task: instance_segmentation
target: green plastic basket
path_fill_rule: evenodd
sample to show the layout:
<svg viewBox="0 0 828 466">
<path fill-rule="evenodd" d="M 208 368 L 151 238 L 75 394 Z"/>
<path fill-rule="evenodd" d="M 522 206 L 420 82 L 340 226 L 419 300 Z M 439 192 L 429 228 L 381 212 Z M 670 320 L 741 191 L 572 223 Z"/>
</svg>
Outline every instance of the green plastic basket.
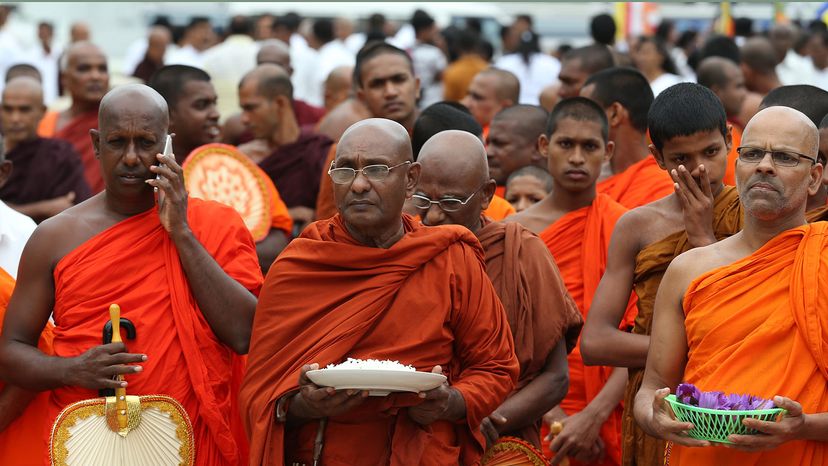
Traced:
<svg viewBox="0 0 828 466">
<path fill-rule="evenodd" d="M 689 436 L 696 439 L 728 444 L 733 443 L 726 439 L 730 434 L 753 435 L 760 433 L 754 429 L 747 428 L 741 423 L 744 418 L 753 418 L 773 422 L 786 410 L 779 408 L 752 410 L 733 410 L 735 411 L 709 409 L 692 406 L 681 403 L 674 395 L 670 394 L 666 398 L 678 420 L 692 423 L 695 427 L 688 432 Z"/>
</svg>

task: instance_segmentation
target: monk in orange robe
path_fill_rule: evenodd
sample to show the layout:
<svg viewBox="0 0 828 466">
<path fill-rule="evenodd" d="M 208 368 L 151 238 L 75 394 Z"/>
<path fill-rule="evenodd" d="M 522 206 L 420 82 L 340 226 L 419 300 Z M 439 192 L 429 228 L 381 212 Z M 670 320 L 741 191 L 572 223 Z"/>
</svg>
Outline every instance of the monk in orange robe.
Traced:
<svg viewBox="0 0 828 466">
<path fill-rule="evenodd" d="M 423 223 L 428 226 L 458 224 L 466 227 L 478 237 L 486 254 L 486 271 L 503 303 L 515 341 L 515 346 L 521 369 L 517 387 L 507 400 L 484 421 L 482 429 L 490 445 L 502 435 L 519 437 L 540 448 L 540 425 L 543 414 L 560 403 L 565 393 L 567 374 L 565 365 L 566 355 L 575 345 L 582 320 L 577 307 L 569 295 L 554 260 L 543 242 L 519 224 L 495 222 L 481 213 L 496 184 L 489 176 L 485 150 L 480 140 L 466 132 L 449 130 L 435 135 L 423 147 L 418 156 L 422 171 L 413 200 L 423 216 Z"/>
<path fill-rule="evenodd" d="M 49 392 L 36 393 L 0 382 L 0 464 L 23 466 L 41 466 L 43 457 L 48 455 L 46 442 L 43 433 L 48 424 L 47 417 Z M 0 267 L 0 323 L 3 319 L 16 280 Z M 46 354 L 52 354 L 53 324 L 47 323 L 38 342 L 38 348 Z"/>
<path fill-rule="evenodd" d="M 277 259 L 262 289 L 250 349 L 248 370 L 240 395 L 244 420 L 251 442 L 250 465 L 276 465 L 319 462 L 328 465 L 379 464 L 468 465 L 478 463 L 485 446 L 479 425 L 512 390 L 519 370 L 505 313 L 483 267 L 483 254 L 475 237 L 465 228 L 450 226 L 426 228 L 401 214 L 404 198 L 413 194 L 420 168 L 412 159 L 410 142 L 404 127 L 387 119 L 370 119 L 353 125 L 343 136 L 337 151 L 335 197 L 341 213 L 331 219 L 312 223 Z M 343 361 L 346 357 L 400 361 L 422 371 L 445 372 L 447 383 L 419 394 L 393 394 L 368 399 L 368 392 L 315 386 L 306 375 L 308 370 Z M 369 165 L 383 165 L 388 168 L 364 172 Z M 322 439 L 321 453 L 315 446 L 315 439 Z"/>
<path fill-rule="evenodd" d="M 166 394 L 181 402 L 193 424 L 197 465 L 239 465 L 248 453 L 234 398 L 243 367 L 238 355 L 247 351 L 257 294 L 262 282 L 252 238 L 237 213 L 225 205 L 187 198 L 181 168 L 172 157 L 161 155 L 168 126 L 168 113 L 165 101 L 157 92 L 143 85 L 123 85 L 108 93 L 101 102 L 99 129 L 92 133 L 106 182 L 107 190 L 39 225 L 22 257 L 18 284 L 9 306 L 0 346 L 0 362 L 11 383 L 34 390 L 52 389 L 47 422 L 51 423 L 63 407 L 73 402 L 96 397 L 98 388 L 114 388 L 120 383 L 110 378 L 114 374 L 126 374 L 124 384 L 132 395 Z M 106 310 L 111 303 L 120 304 L 122 315 L 136 326 L 137 339 L 128 342 L 129 354 L 123 343 L 100 345 L 101 329 L 108 319 Z M 54 322 L 54 357 L 46 356 L 36 348 L 37 336 L 53 310 Z M 119 135 L 123 144 L 112 144 L 112 133 Z"/>
<path fill-rule="evenodd" d="M 84 167 L 84 174 L 87 182 L 93 193 L 98 193 L 104 189 L 104 183 L 89 133 L 90 129 L 96 128 L 98 124 L 98 106 L 109 86 L 109 78 L 106 57 L 98 47 L 88 42 L 80 42 L 72 44 L 64 51 L 66 67 L 61 70 L 61 79 L 64 87 L 73 99 L 69 109 L 62 112 L 48 112 L 41 121 L 37 133 L 42 137 L 63 139 L 71 143 L 80 156 Z"/>
<path fill-rule="evenodd" d="M 606 266 L 606 256 L 611 232 L 616 222 L 626 209 L 603 194 L 596 193 L 595 185 L 603 164 L 613 156 L 613 143 L 607 141 L 608 125 L 604 111 L 592 101 L 583 97 L 562 100 L 550 114 L 547 131 L 539 140 L 539 146 L 549 159 L 549 171 L 555 180 L 552 193 L 538 203 L 507 219 L 521 224 L 539 235 L 554 257 L 568 290 L 584 317 L 588 315 L 593 295 Z M 550 446 L 557 462 L 567 455 L 573 464 L 617 465 L 620 461 L 621 408 L 619 404 L 626 381 L 626 369 L 614 369 L 610 367 L 587 367 L 582 364 L 580 343 L 568 357 L 570 380 L 569 392 L 560 405 L 546 416 L 547 420 L 561 420 L 564 426 Z M 627 295 L 630 320 L 623 323 L 621 328 L 628 328 L 631 323 L 635 302 L 633 296 Z"/>
<path fill-rule="evenodd" d="M 648 127 L 653 144 L 649 147 L 661 166 L 673 175 L 677 187 L 675 193 L 652 203 L 632 210 L 620 219 L 613 232 L 608 254 L 607 267 L 596 292 L 582 340 L 582 353 L 585 363 L 627 367 L 630 377 L 624 400 L 622 464 L 626 466 L 657 466 L 663 465 L 665 446 L 663 441 L 646 435 L 637 425 L 633 417 L 634 398 L 640 386 L 649 345 L 654 303 L 659 285 L 670 262 L 678 255 L 694 247 L 704 246 L 737 233 L 742 228 L 742 210 L 735 188 L 723 185 L 721 179 L 726 169 L 730 136 L 725 112 L 717 96 L 705 87 L 690 83 L 681 83 L 662 92 L 655 100 L 649 112 Z M 625 299 L 633 289 L 637 293 L 638 309 L 632 333 L 618 329 L 626 314 Z"/>
<path fill-rule="evenodd" d="M 601 180 L 597 186 L 597 192 L 609 195 L 611 199 L 629 209 L 650 203 L 673 193 L 673 183 L 669 175 L 663 171 L 648 150 L 647 133 L 647 113 L 653 101 L 653 94 L 647 79 L 639 72 L 630 68 L 610 68 L 594 74 L 587 79 L 579 95 L 589 98 L 605 109 L 610 124 L 609 139 L 615 143 L 614 155 L 609 163 L 611 175 Z"/>
<path fill-rule="evenodd" d="M 710 246 L 692 249 L 673 260 L 665 274 L 656 303 L 651 345 L 642 386 L 636 398 L 635 418 L 648 433 L 673 443 L 666 460 L 672 465 L 733 464 L 752 466 L 821 465 L 828 463 L 828 367 L 822 347 L 825 328 L 819 317 L 828 311 L 828 297 L 820 289 L 823 266 L 828 268 L 828 223 L 806 224 L 805 212 L 808 193 L 813 194 L 821 182 L 822 166 L 816 163 L 818 136 L 816 126 L 803 114 L 788 107 L 772 107 L 759 112 L 746 126 L 735 175 L 745 216 L 744 230 Z M 686 436 L 694 424 L 675 420 L 663 399 L 681 382 L 693 383 L 701 390 L 749 394 L 770 400 L 787 411 L 774 423 L 745 418 L 742 425 L 758 430 L 760 435 L 728 435 L 733 448 L 725 448 Z"/>
</svg>

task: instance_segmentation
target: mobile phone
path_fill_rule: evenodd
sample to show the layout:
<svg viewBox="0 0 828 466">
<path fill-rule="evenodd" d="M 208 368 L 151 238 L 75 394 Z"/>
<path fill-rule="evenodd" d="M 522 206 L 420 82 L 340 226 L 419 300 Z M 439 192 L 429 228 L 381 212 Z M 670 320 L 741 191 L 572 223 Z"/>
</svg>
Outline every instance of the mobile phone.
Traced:
<svg viewBox="0 0 828 466">
<path fill-rule="evenodd" d="M 173 154 L 172 149 L 172 136 L 168 134 L 166 136 L 165 145 L 162 154 L 166 157 L 172 157 Z M 159 192 L 158 188 L 155 186 L 154 190 L 157 195 L 157 202 L 160 208 L 163 201 L 163 192 Z M 156 180 L 160 180 L 160 174 L 157 174 Z M 159 166 L 163 167 L 165 166 L 162 162 Z"/>
</svg>

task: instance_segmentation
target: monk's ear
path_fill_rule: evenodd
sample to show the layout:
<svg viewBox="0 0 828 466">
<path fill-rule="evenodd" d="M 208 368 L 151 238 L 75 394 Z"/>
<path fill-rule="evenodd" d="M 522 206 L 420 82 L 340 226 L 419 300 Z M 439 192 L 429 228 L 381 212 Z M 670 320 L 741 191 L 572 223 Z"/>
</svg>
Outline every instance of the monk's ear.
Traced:
<svg viewBox="0 0 828 466">
<path fill-rule="evenodd" d="M 732 137 L 733 125 L 731 124 L 727 124 L 726 129 L 725 138 L 726 148 L 728 153 L 729 153 L 733 144 L 733 135 Z"/>
<path fill-rule="evenodd" d="M 410 198 L 414 193 L 418 184 L 421 172 L 421 165 L 417 162 L 413 162 L 410 166 L 407 173 L 406 180 L 406 198 Z"/>
<path fill-rule="evenodd" d="M 619 102 L 613 102 L 607 110 L 607 114 L 608 122 L 610 127 L 616 127 L 620 125 L 624 120 L 628 119 L 628 114 L 627 109 L 622 106 Z"/>
<path fill-rule="evenodd" d="M 663 153 L 656 148 L 653 144 L 648 144 L 648 148 L 650 152 L 653 156 L 661 169 L 666 170 L 667 168 L 664 161 Z"/>
<path fill-rule="evenodd" d="M 415 82 L 416 91 L 415 96 L 415 101 L 419 100 L 421 96 L 421 85 L 420 78 L 415 76 L 414 78 Z"/>
<path fill-rule="evenodd" d="M 605 154 L 604 161 L 605 163 L 610 161 L 612 158 L 614 154 L 615 145 L 613 141 L 608 141 L 606 144 Z"/>
<path fill-rule="evenodd" d="M 548 158 L 548 148 L 550 141 L 549 137 L 545 133 L 541 133 L 538 137 L 536 144 L 536 149 L 543 157 Z"/>
<path fill-rule="evenodd" d="M 486 210 L 488 208 L 495 193 L 497 185 L 495 179 L 491 179 L 486 182 L 484 186 L 481 190 L 481 206 L 482 210 Z"/>
<path fill-rule="evenodd" d="M 808 187 L 808 192 L 810 196 L 815 195 L 818 191 L 822 184 L 822 179 L 824 167 L 823 167 L 822 163 L 817 163 L 812 165 L 810 172 L 809 182 Z"/>
<path fill-rule="evenodd" d="M 96 129 L 90 129 L 89 133 L 93 145 L 94 151 L 96 158 L 100 158 L 100 150 L 99 146 L 100 142 L 100 132 Z"/>
</svg>

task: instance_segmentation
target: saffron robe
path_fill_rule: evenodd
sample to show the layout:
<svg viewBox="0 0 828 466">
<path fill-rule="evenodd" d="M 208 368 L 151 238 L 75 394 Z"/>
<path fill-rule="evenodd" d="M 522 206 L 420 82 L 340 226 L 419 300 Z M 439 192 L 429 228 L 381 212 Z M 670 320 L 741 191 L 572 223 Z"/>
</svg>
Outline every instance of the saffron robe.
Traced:
<svg viewBox="0 0 828 466">
<path fill-rule="evenodd" d="M 451 386 L 462 393 L 466 406 L 466 419 L 456 422 L 439 421 L 425 427 L 411 421 L 405 408 L 423 401 L 413 394 L 396 394 L 368 399 L 348 413 L 327 419 L 321 463 L 330 466 L 362 464 L 421 465 L 475 464 L 482 456 L 484 443 L 478 427 L 513 388 L 519 369 L 505 312 L 485 272 L 481 247 L 470 231 L 457 225 L 426 227 L 416 224 L 410 216 L 402 216 L 406 234 L 389 249 L 365 247 L 350 236 L 340 215 L 312 224 L 282 252 L 271 268 L 261 294 L 254 323 L 247 371 L 240 395 L 244 422 L 251 439 L 250 465 L 311 464 L 318 422 L 312 421 L 291 429 L 274 417 L 277 400 L 296 393 L 301 366 L 315 362 L 324 367 L 348 358 L 397 360 L 425 372 L 441 364 Z"/>
<path fill-rule="evenodd" d="M 494 195 L 491 200 L 487 209 L 483 211 L 483 215 L 496 221 L 500 221 L 516 212 L 515 208 L 507 201 L 498 195 Z"/>
<path fill-rule="evenodd" d="M 736 149 L 741 145 L 742 129 L 737 123 L 730 121 L 727 122 L 732 125 L 732 145 L 727 157 L 727 165 L 725 174 L 723 180 L 724 185 L 733 186 L 736 186 L 735 173 L 735 167 L 738 156 Z"/>
<path fill-rule="evenodd" d="M 48 456 L 48 444 L 43 434 L 50 426 L 47 416 L 49 392 L 45 391 L 39 393 L 29 404 L 23 412 L 4 430 L 0 434 L 0 464 L 4 465 L 25 466 L 39 466 L 43 464 L 43 458 Z M 0 268 L 0 328 L 4 319 L 7 306 L 16 281 L 4 269 Z M 38 348 L 46 354 L 52 355 L 53 327 L 51 323 L 47 323 L 39 339 Z M 0 392 L 2 392 L 5 384 L 0 380 Z"/>
<path fill-rule="evenodd" d="M 11 204 L 24 204 L 51 199 L 74 192 L 76 204 L 88 199 L 92 195 L 84 176 L 84 170 L 80 157 L 71 144 L 64 140 L 39 138 L 33 140 L 22 142 L 6 153 L 6 158 L 13 163 L 12 173 L 6 183 L 0 189 L 0 199 Z"/>
<path fill-rule="evenodd" d="M 325 161 L 331 146 L 333 142 L 323 135 L 303 131 L 295 142 L 280 147 L 266 158 L 259 162 L 259 167 L 266 172 L 276 186 L 282 199 L 288 208 L 304 206 L 312 209 L 316 207 L 318 193 L 322 174 L 328 170 Z"/>
<path fill-rule="evenodd" d="M 98 113 L 97 109 L 93 112 L 88 112 L 77 116 L 70 121 L 62 128 L 58 129 L 57 124 L 60 112 L 48 112 L 41 121 L 38 127 L 38 135 L 42 137 L 61 139 L 70 142 L 80 156 L 83 165 L 85 178 L 94 195 L 104 189 L 104 183 L 97 158 L 96 158 L 89 130 L 97 128 L 98 124 Z"/>
<path fill-rule="evenodd" d="M 669 174 L 660 168 L 652 155 L 649 155 L 640 161 L 632 165 L 622 172 L 600 181 L 597 185 L 597 192 L 606 194 L 613 200 L 629 209 L 641 206 L 662 198 L 674 192 L 674 184 Z"/>
<path fill-rule="evenodd" d="M 127 376 L 128 393 L 135 395 L 166 394 L 180 402 L 192 421 L 196 451 L 196 464 L 205 466 L 242 464 L 247 454 L 246 442 L 235 402 L 237 386 L 233 387 L 233 381 L 240 381 L 241 359 L 215 336 L 194 298 L 174 244 L 159 220 L 157 207 L 120 222 L 93 237 L 61 259 L 54 270 L 55 292 L 54 318 L 55 322 L 54 350 L 56 355 L 64 357 L 76 356 L 101 343 L 101 330 L 109 318 L 107 309 L 112 302 L 120 305 L 123 317 L 132 321 L 136 329 L 136 339 L 125 341 L 129 352 L 148 354 L 142 372 Z M 227 274 L 253 293 L 258 295 L 262 278 L 252 237 L 239 216 L 232 208 L 213 202 L 190 198 L 188 206 L 189 225 L 196 237 Z M 97 392 L 79 387 L 62 387 L 52 391 L 49 419 L 53 420 L 64 406 L 80 400 L 97 397 Z"/>
<path fill-rule="evenodd" d="M 823 281 L 818 279 L 828 273 L 828 222 L 816 222 L 782 232 L 748 257 L 702 274 L 689 285 L 683 301 L 688 351 L 684 379 L 704 391 L 719 390 L 728 393 L 747 393 L 765 398 L 781 395 L 800 402 L 804 413 L 823 413 L 828 411 L 828 353 L 825 349 L 826 325 L 822 320 L 828 311 L 828 296 L 822 288 Z M 689 448 L 673 445 L 669 458 L 669 465 L 799 466 L 828 464 L 828 444 L 820 441 L 788 441 L 772 451 L 749 453 L 723 447 Z"/>
<path fill-rule="evenodd" d="M 542 240 L 518 223 L 493 222 L 484 217 L 484 226 L 476 233 L 485 252 L 486 271 L 503 304 L 514 340 L 515 350 L 520 366 L 520 374 L 515 392 L 522 389 L 543 372 L 548 356 L 561 339 L 565 338 L 568 353 L 574 348 L 583 323 L 580 313 L 568 292 L 555 262 Z M 541 418 L 519 431 L 502 434 L 506 436 L 517 436 L 540 448 L 540 430 Z"/>
<path fill-rule="evenodd" d="M 586 320 L 594 293 L 606 268 L 607 253 L 612 231 L 617 220 L 628 210 L 605 194 L 598 194 L 591 205 L 566 214 L 548 227 L 539 235 L 554 257 L 569 292 Z M 568 357 L 570 378 L 569 392 L 560 406 L 569 416 L 582 410 L 599 394 L 614 368 L 603 366 L 584 366 L 579 343 Z M 605 444 L 606 455 L 601 465 L 619 465 L 621 455 L 621 406 L 620 403 L 601 428 L 601 437 Z M 621 328 L 629 328 L 635 315 L 635 297 L 632 293 Z M 571 459 L 571 464 L 578 464 Z"/>
<path fill-rule="evenodd" d="M 636 257 L 633 285 L 638 299 L 637 306 L 638 310 L 632 332 L 643 335 L 650 335 L 656 293 L 668 266 L 675 257 L 691 248 L 686 231 L 682 230 L 666 237 L 641 249 Z M 643 380 L 644 368 L 629 368 L 629 382 L 625 391 L 623 421 L 623 456 L 622 465 L 627 466 L 662 466 L 664 461 L 665 442 L 645 434 L 634 419 L 634 400 Z M 725 186 L 714 201 L 713 222 L 714 234 L 718 240 L 731 236 L 741 230 L 743 222 L 742 207 L 735 187 Z"/>
</svg>

